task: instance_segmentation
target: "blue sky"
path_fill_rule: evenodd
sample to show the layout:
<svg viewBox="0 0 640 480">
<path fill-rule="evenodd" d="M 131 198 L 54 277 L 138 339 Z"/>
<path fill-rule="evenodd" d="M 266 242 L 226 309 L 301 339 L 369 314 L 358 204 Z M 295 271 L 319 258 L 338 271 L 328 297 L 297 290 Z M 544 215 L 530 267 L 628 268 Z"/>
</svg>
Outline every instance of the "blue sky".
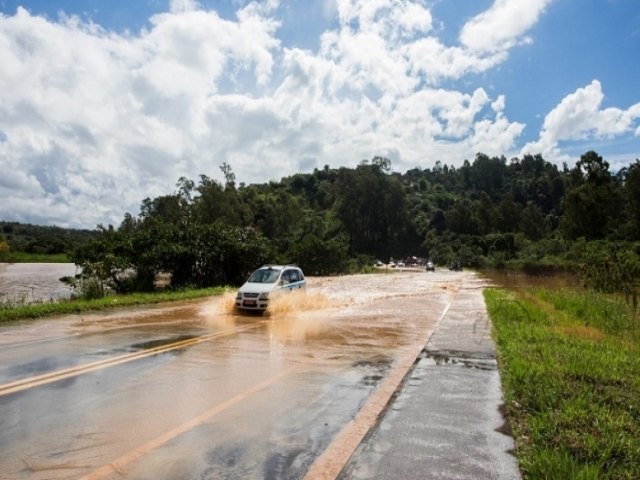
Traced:
<svg viewBox="0 0 640 480">
<path fill-rule="evenodd" d="M 597 150 L 615 170 L 640 159 L 640 5 L 637 0 L 321 0 L 138 0 L 0 1 L 0 185 L 0 219 L 86 228 L 102 223 L 118 225 L 126 211 L 136 215 L 142 198 L 172 193 L 180 176 L 196 180 L 201 173 L 221 180 L 220 164 L 227 162 L 241 183 L 260 183 L 325 166 L 351 166 L 380 154 L 391 159 L 394 171 L 432 167 L 437 160 L 456 167 L 479 152 L 511 158 L 537 152 L 553 163 L 572 165 L 586 150 Z"/>
</svg>

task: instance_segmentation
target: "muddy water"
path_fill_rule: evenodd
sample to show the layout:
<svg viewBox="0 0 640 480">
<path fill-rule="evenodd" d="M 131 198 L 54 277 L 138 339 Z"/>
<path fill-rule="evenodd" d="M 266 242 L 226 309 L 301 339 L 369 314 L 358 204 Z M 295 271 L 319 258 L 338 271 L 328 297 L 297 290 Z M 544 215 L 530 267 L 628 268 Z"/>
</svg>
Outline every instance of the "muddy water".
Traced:
<svg viewBox="0 0 640 480">
<path fill-rule="evenodd" d="M 421 347 L 468 272 L 415 272 L 311 279 L 306 293 L 296 293 L 274 303 L 267 315 L 238 315 L 233 309 L 233 294 L 163 307 L 116 310 L 106 313 L 65 317 L 0 328 L 0 479 L 117 478 L 144 479 L 204 478 L 302 478 L 315 459 L 339 436 L 346 444 L 355 433 L 344 429 L 366 405 L 371 412 L 370 398 Z M 15 393 L 2 395 L 2 385 L 97 363 L 97 368 L 54 381 L 40 380 Z M 384 407 L 385 398 L 375 399 Z"/>
<path fill-rule="evenodd" d="M 47 301 L 67 298 L 71 295 L 72 289 L 58 280 L 64 276 L 72 276 L 77 274 L 75 264 L 47 263 L 0 263 L 0 301 L 22 302 L 26 303 L 38 301 Z"/>
<path fill-rule="evenodd" d="M 581 282 L 576 275 L 569 273 L 555 273 L 547 275 L 529 275 L 522 273 L 497 270 L 485 270 L 480 275 L 485 278 L 492 284 L 504 288 L 525 288 L 532 287 L 553 288 L 576 287 L 581 286 Z"/>
</svg>

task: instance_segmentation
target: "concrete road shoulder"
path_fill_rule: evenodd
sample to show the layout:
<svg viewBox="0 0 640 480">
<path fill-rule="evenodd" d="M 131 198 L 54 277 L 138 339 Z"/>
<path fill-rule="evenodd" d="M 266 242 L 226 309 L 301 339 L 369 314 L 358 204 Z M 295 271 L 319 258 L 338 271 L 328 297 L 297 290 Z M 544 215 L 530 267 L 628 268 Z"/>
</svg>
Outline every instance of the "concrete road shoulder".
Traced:
<svg viewBox="0 0 640 480">
<path fill-rule="evenodd" d="M 356 480 L 373 479 L 521 479 L 514 453 L 514 443 L 502 412 L 502 393 L 491 333 L 491 326 L 482 295 L 482 280 L 470 274 L 464 280 L 460 290 L 395 397 L 376 426 L 371 430 L 340 474 L 339 478 Z"/>
</svg>

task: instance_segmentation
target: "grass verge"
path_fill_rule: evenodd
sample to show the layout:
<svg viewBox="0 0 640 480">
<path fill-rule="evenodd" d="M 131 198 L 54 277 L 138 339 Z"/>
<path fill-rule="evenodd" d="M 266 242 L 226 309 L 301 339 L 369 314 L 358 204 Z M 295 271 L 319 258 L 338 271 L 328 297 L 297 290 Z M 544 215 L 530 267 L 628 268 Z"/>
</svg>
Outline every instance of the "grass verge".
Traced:
<svg viewBox="0 0 640 480">
<path fill-rule="evenodd" d="M 554 290 L 538 289 L 507 290 L 486 289 L 485 298 L 494 329 L 505 400 L 516 443 L 516 452 L 524 479 L 640 479 L 640 344 L 638 320 L 624 300 L 615 297 L 567 289 Z"/>
<path fill-rule="evenodd" d="M 0 324 L 22 319 L 37 318 L 41 317 L 103 310 L 122 307 L 180 301 L 194 299 L 221 294 L 229 290 L 225 287 L 214 287 L 205 289 L 191 289 L 146 293 L 139 293 L 123 295 L 110 295 L 104 298 L 88 300 L 73 299 L 55 302 L 24 304 L 0 303 Z"/>
<path fill-rule="evenodd" d="M 71 261 L 68 255 L 63 253 L 61 254 L 40 254 L 21 252 L 6 252 L 0 258 L 0 262 L 11 263 L 70 263 Z"/>
</svg>

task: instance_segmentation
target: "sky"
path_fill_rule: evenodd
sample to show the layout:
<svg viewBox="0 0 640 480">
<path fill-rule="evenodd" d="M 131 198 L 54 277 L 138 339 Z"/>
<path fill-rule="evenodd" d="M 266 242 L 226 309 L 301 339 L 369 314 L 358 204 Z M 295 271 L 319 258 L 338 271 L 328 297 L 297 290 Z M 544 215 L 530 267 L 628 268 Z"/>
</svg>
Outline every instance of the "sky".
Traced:
<svg viewBox="0 0 640 480">
<path fill-rule="evenodd" d="M 230 165 L 239 184 L 263 183 L 325 167 L 353 167 L 376 156 L 389 157 L 393 172 L 431 168 L 437 162 L 457 167 L 481 153 L 510 159 L 540 153 L 547 161 L 571 167 L 587 150 L 596 150 L 615 171 L 640 159 L 640 2 L 636 0 L 163 0 L 0 0 L 0 220 L 94 230 L 98 224 L 118 226 L 127 212 L 137 216 L 142 199 L 175 193 L 181 176 L 198 183 L 201 174 L 222 182 L 221 164 Z"/>
</svg>

